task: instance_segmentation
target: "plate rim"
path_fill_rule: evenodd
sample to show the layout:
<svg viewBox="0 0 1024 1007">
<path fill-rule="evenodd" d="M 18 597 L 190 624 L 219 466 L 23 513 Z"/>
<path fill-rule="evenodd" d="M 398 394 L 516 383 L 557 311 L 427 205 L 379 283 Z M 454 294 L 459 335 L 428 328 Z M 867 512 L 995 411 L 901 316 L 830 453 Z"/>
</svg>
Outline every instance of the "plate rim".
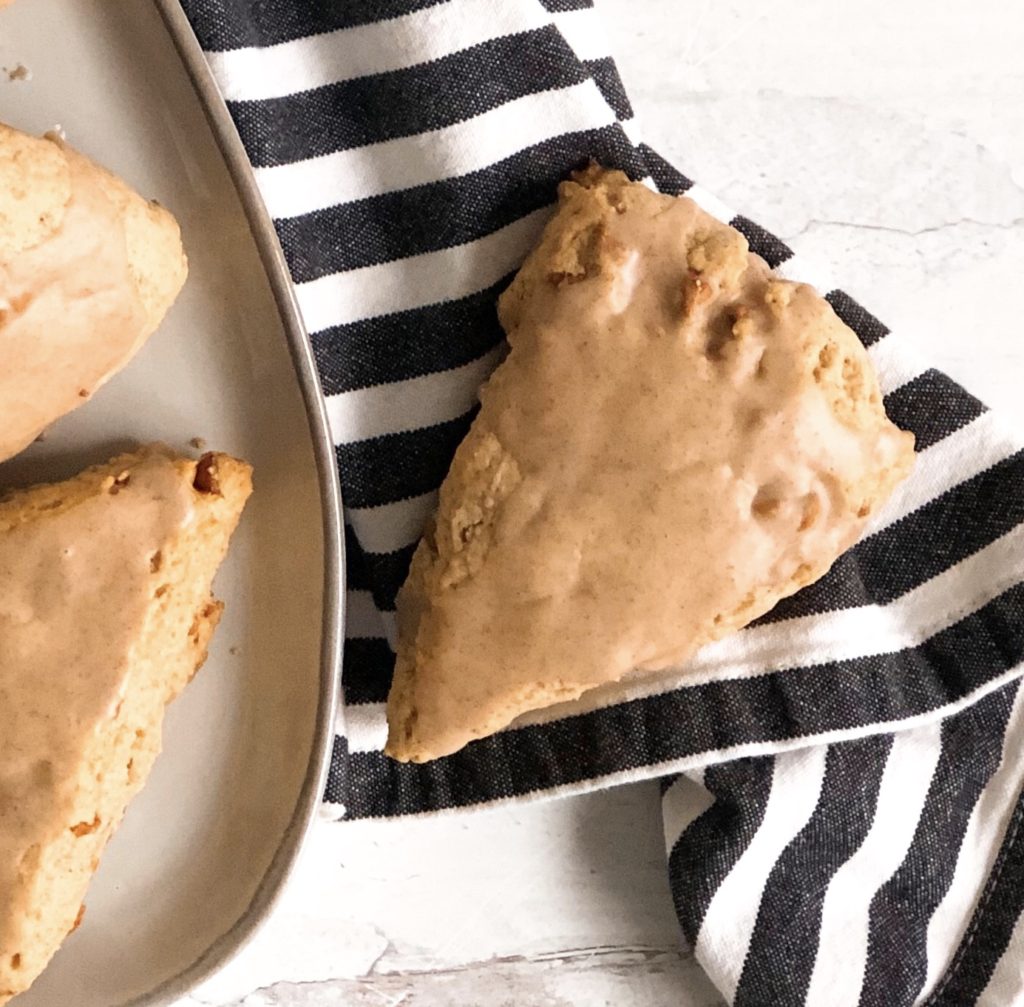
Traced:
<svg viewBox="0 0 1024 1007">
<path fill-rule="evenodd" d="M 126 1002 L 122 1007 L 170 1007 L 216 973 L 248 943 L 275 908 L 321 805 L 333 751 L 342 655 L 345 600 L 344 542 L 341 492 L 327 410 L 311 344 L 300 311 L 285 257 L 269 214 L 262 199 L 244 147 L 201 48 L 178 0 L 152 0 L 194 91 L 237 193 L 282 323 L 307 418 L 317 472 L 323 537 L 323 603 L 317 712 L 309 762 L 292 815 L 272 859 L 243 914 L 191 964 L 153 989 Z"/>
</svg>

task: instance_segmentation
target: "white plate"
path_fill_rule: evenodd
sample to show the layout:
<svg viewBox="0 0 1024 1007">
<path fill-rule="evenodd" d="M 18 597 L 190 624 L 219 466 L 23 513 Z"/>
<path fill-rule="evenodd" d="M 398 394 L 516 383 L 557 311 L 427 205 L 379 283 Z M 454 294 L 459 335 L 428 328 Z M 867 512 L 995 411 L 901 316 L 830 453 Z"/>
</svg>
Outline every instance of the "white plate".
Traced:
<svg viewBox="0 0 1024 1007">
<path fill-rule="evenodd" d="M 168 713 L 164 754 L 105 855 L 88 895 L 86 917 L 30 992 L 16 1001 L 19 1007 L 98 1007 L 170 1003 L 223 962 L 250 934 L 279 890 L 319 799 L 331 741 L 340 616 L 338 500 L 331 450 L 311 361 L 264 218 L 250 225 L 184 68 L 156 9 L 146 0 L 22 0 L 0 14 L 0 67 L 27 67 L 29 79 L 0 79 L 0 120 L 36 133 L 61 125 L 71 143 L 169 207 L 180 221 L 191 267 L 189 282 L 164 324 L 131 365 L 85 406 L 53 426 L 44 441 L 0 468 L 0 485 L 62 477 L 109 456 L 128 442 L 162 440 L 187 451 L 192 437 L 252 461 L 256 487 L 215 588 L 227 607 L 205 667 Z"/>
</svg>

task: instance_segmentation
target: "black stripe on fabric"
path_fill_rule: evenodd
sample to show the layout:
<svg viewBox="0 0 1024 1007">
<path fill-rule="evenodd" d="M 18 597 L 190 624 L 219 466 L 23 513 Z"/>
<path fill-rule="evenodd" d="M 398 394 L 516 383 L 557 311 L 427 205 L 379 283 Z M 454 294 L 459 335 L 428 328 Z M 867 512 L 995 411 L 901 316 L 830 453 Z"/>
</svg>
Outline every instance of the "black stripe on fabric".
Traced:
<svg viewBox="0 0 1024 1007">
<path fill-rule="evenodd" d="M 394 71 L 347 80 L 279 98 L 227 103 L 254 167 L 278 165 L 428 131 L 461 122 L 526 95 L 567 87 L 590 78 L 556 28 L 548 26 L 532 31 L 491 40 L 434 61 Z"/>
<path fill-rule="evenodd" d="M 742 233 L 749 243 L 750 251 L 758 255 L 766 261 L 771 268 L 776 268 L 793 256 L 792 250 L 780 239 L 764 228 L 742 215 L 737 215 L 728 223 Z"/>
<path fill-rule="evenodd" d="M 339 445 L 335 448 L 344 500 L 347 507 L 360 508 L 377 506 L 402 500 L 436 490 L 444 479 L 456 449 L 465 436 L 478 409 L 474 408 L 456 419 L 417 430 L 380 436 L 349 444 Z"/>
<path fill-rule="evenodd" d="M 469 174 L 334 206 L 275 223 L 294 281 L 303 283 L 330 274 L 369 266 L 468 243 L 489 234 L 555 201 L 558 182 L 593 158 L 604 164 L 622 168 L 636 179 L 643 175 L 643 166 L 633 146 L 618 125 L 559 135 L 520 151 L 510 157 Z"/>
<path fill-rule="evenodd" d="M 694 182 L 681 173 L 669 162 L 649 146 L 642 143 L 637 148 L 647 167 L 648 171 L 659 191 L 666 194 L 676 196 L 684 193 L 693 186 Z"/>
<path fill-rule="evenodd" d="M 246 47 L 265 47 L 308 36 L 394 18 L 439 4 L 444 0 L 345 0 L 344 4 L 333 0 L 303 0 L 302 4 L 291 0 L 182 0 L 182 6 L 203 49 L 210 51 L 221 51 Z"/>
<path fill-rule="evenodd" d="M 892 744 L 892 734 L 829 745 L 820 799 L 809 821 L 777 859 L 767 880 L 736 993 L 733 1007 L 763 1007 L 767 1004 L 804 1004 L 815 962 L 824 898 L 834 873 L 858 850 L 874 821 L 881 781 Z"/>
<path fill-rule="evenodd" d="M 350 762 L 350 757 L 347 740 L 344 736 L 336 734 L 333 741 L 331 757 L 325 789 L 324 796 L 325 801 L 336 804 L 343 804 L 352 788 L 349 783 L 348 774 Z"/>
<path fill-rule="evenodd" d="M 540 0 L 543 7 L 551 13 L 566 12 L 588 9 L 593 8 L 593 0 Z"/>
<path fill-rule="evenodd" d="M 663 796 L 676 780 L 679 779 L 682 774 L 678 773 L 673 773 L 658 778 L 658 782 L 660 794 Z"/>
<path fill-rule="evenodd" d="M 705 772 L 704 787 L 714 796 L 714 802 L 685 829 L 670 852 L 668 867 L 675 910 L 687 942 L 693 949 L 708 907 L 715 893 L 748 847 L 763 819 L 772 785 L 774 756 L 740 759 L 726 764 L 709 767 Z"/>
<path fill-rule="evenodd" d="M 885 397 L 885 408 L 889 417 L 898 427 L 915 432 L 916 450 L 921 451 L 933 445 L 969 423 L 986 411 L 985 406 L 947 376 L 936 370 L 930 369 Z"/>
<path fill-rule="evenodd" d="M 345 538 L 347 585 L 351 590 L 366 590 L 372 593 L 375 606 L 382 611 L 394 611 L 398 591 L 406 578 L 417 542 L 389 553 L 366 553 L 357 540 L 353 527 L 345 525 Z"/>
<path fill-rule="evenodd" d="M 355 638 L 346 640 L 344 644 L 342 685 L 346 704 L 378 703 L 386 700 L 393 673 L 395 655 L 384 638 Z"/>
<path fill-rule="evenodd" d="M 352 817 L 373 817 L 476 804 L 600 778 L 616 773 L 733 748 L 905 720 L 963 699 L 1024 660 L 1024 585 L 1017 585 L 915 648 L 901 652 L 784 671 L 746 679 L 701 684 L 540 725 L 516 728 L 473 743 L 458 753 L 421 766 L 397 763 L 378 753 L 355 753 L 350 757 L 352 790 L 348 802 Z"/>
<path fill-rule="evenodd" d="M 941 441 L 986 411 L 986 407 L 948 377 L 940 372 L 930 369 L 897 388 L 884 397 L 883 402 L 886 413 L 900 428 L 913 434 L 915 438 L 915 450 L 920 451 Z"/>
<path fill-rule="evenodd" d="M 825 298 L 830 304 L 838 317 L 857 334 L 864 346 L 870 346 L 888 334 L 890 330 L 879 320 L 872 315 L 851 297 L 840 289 L 826 293 Z"/>
<path fill-rule="evenodd" d="M 369 571 L 370 588 L 376 607 L 383 611 L 395 610 L 397 595 L 408 574 L 409 566 L 418 543 L 411 544 L 389 553 L 363 553 L 363 560 Z"/>
<path fill-rule="evenodd" d="M 927 928 L 932 915 L 949 887 L 968 821 L 981 793 L 1001 761 L 1003 738 L 1017 688 L 1001 689 L 941 724 L 941 752 L 911 845 L 895 874 L 877 891 L 870 904 L 867 957 L 859 1007 L 908 1007 L 916 1000 L 927 974 Z"/>
<path fill-rule="evenodd" d="M 497 297 L 509 283 L 513 274 L 509 274 L 493 286 L 460 299 L 358 321 L 312 333 L 310 337 L 324 393 L 330 395 L 456 368 L 479 358 L 503 341 L 504 336 L 496 311 Z"/>
<path fill-rule="evenodd" d="M 594 80 L 603 97 L 620 121 L 632 119 L 634 114 L 633 109 L 614 60 L 610 56 L 598 59 L 584 60 L 583 65 Z"/>
<path fill-rule="evenodd" d="M 346 587 L 351 590 L 371 590 L 372 582 L 369 569 L 366 563 L 363 551 L 356 538 L 354 530 L 350 525 L 346 524 L 344 528 L 345 544 Z"/>
<path fill-rule="evenodd" d="M 925 1003 L 925 1007 L 959 1007 L 975 1003 L 988 984 L 1011 939 L 1016 923 L 1024 912 L 1024 791 L 1018 797 L 998 855 L 964 936 L 949 968 Z"/>
<path fill-rule="evenodd" d="M 974 554 L 1024 522 L 1024 450 L 950 490 L 890 526 L 864 540 L 840 557 L 825 577 L 783 601 L 754 624 L 762 624 L 875 603 L 885 605 Z"/>
</svg>

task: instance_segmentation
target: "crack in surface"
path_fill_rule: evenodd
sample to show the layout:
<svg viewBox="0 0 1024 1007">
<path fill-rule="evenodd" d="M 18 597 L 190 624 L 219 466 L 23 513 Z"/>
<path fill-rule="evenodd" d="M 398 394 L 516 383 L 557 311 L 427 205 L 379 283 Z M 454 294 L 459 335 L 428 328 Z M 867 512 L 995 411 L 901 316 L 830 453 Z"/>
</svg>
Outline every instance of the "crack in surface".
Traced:
<svg viewBox="0 0 1024 1007">
<path fill-rule="evenodd" d="M 965 217 L 935 225 L 918 229 L 907 229 L 889 225 L 864 223 L 842 220 L 829 220 L 813 218 L 797 231 L 781 236 L 784 241 L 790 242 L 817 228 L 828 227 L 842 227 L 856 230 L 873 231 L 911 237 L 916 237 L 951 229 L 967 224 L 1000 230 L 1011 230 L 1024 226 L 1024 217 L 1018 217 L 1009 221 L 997 222 L 980 221 L 970 217 Z"/>
<path fill-rule="evenodd" d="M 685 960 L 693 956 L 689 950 L 681 947 L 669 947 L 602 945 L 543 952 L 532 955 L 513 954 L 493 956 L 489 958 L 443 967 L 388 969 L 375 969 L 374 974 L 378 976 L 394 977 L 456 974 L 499 966 L 568 964 L 620 957 L 627 959 L 623 964 L 640 966 L 656 961 L 671 959 Z"/>
<path fill-rule="evenodd" d="M 622 976 L 646 970 L 656 973 L 675 964 L 683 964 L 692 959 L 692 952 L 683 946 L 599 945 L 548 951 L 532 955 L 496 955 L 486 959 L 440 967 L 380 969 L 380 961 L 394 948 L 390 941 L 388 946 L 362 975 L 315 980 L 281 980 L 252 990 L 222 1007 L 254 1007 L 258 1004 L 284 1004 L 292 1002 L 292 994 L 304 990 L 309 992 L 333 990 L 342 986 L 381 998 L 381 1007 L 399 1007 L 417 991 L 410 989 L 388 990 L 388 986 L 408 980 L 456 978 L 478 972 L 487 972 L 499 975 L 534 968 L 540 973 L 562 966 L 591 968 Z M 195 1002 L 214 1007 L 213 1003 L 195 997 Z"/>
</svg>

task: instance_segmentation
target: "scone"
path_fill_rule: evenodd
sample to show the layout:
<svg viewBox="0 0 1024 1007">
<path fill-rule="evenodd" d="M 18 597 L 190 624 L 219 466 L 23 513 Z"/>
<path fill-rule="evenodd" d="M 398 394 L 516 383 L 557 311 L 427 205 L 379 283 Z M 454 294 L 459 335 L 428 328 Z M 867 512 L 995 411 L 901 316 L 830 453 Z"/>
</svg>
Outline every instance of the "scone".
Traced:
<svg viewBox="0 0 1024 1007">
<path fill-rule="evenodd" d="M 875 374 L 859 341 L 812 288 L 775 278 L 737 231 L 711 218 L 688 199 L 664 196 L 596 166 L 559 187 L 559 210 L 498 306 L 512 351 L 482 389 L 480 410 L 443 483 L 437 517 L 420 543 L 398 601 L 399 640 L 395 677 L 388 701 L 388 753 L 398 760 L 426 761 L 506 726 L 516 717 L 634 673 L 679 667 L 701 646 L 743 626 L 828 570 L 912 466 L 913 438 L 886 419 Z"/>
<path fill-rule="evenodd" d="M 224 454 L 206 454 L 198 463 L 154 445 L 87 471 L 67 482 L 17 491 L 0 500 L 0 793 L 0 1004 L 29 987 L 79 920 L 87 887 L 105 846 L 134 794 L 141 788 L 160 749 L 163 711 L 202 664 L 222 607 L 211 595 L 211 583 L 251 489 L 250 466 Z"/>
<path fill-rule="evenodd" d="M 176 221 L 165 209 L 140 197 L 117 178 L 51 136 L 34 138 L 0 124 L 0 461 L 20 451 L 54 420 L 82 404 L 132 357 L 158 325 L 186 280 L 187 266 Z"/>
</svg>

